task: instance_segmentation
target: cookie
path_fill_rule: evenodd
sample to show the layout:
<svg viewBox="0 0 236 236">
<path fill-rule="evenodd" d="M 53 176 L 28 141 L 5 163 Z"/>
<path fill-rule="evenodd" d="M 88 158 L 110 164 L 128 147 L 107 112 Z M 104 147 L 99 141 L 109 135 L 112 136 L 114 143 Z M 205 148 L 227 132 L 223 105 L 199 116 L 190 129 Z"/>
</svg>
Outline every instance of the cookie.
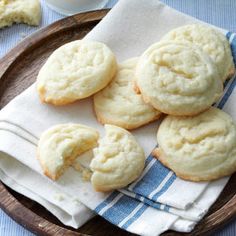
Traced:
<svg viewBox="0 0 236 236">
<path fill-rule="evenodd" d="M 229 78 L 233 75 L 235 71 L 235 67 L 233 61 L 233 59 L 229 43 L 226 37 L 222 33 L 217 30 L 205 25 L 199 24 L 193 24 L 189 25 L 186 25 L 175 29 L 166 34 L 162 39 L 163 41 L 168 40 L 173 40 L 177 41 L 184 42 L 184 41 L 193 43 L 201 48 L 204 52 L 208 54 L 216 65 L 220 75 L 222 82 Z"/>
<path fill-rule="evenodd" d="M 81 154 L 93 148 L 97 145 L 97 141 L 99 137 L 98 132 L 94 129 L 87 126 L 82 125 L 78 124 L 61 124 L 52 127 L 45 131 L 41 136 L 38 145 L 38 159 L 45 175 L 54 180 L 57 180 L 64 172 L 69 165 L 72 165 L 76 158 Z"/>
<path fill-rule="evenodd" d="M 142 171 L 144 167 L 145 157 L 143 149 L 139 145 L 131 133 L 124 129 L 116 126 L 110 125 L 105 125 L 106 134 L 103 138 L 99 140 L 99 144 L 97 148 L 94 149 L 94 158 L 91 163 L 90 167 L 93 172 L 91 179 L 91 183 L 96 191 L 103 191 L 103 192 L 121 188 L 126 186 L 133 181 L 138 178 Z"/>
<path fill-rule="evenodd" d="M 0 3 L 0 28 L 7 27 L 5 26 L 10 26 L 14 23 L 23 23 L 35 26 L 39 25 L 41 17 L 41 9 L 39 0 L 1 0 Z"/>
<path fill-rule="evenodd" d="M 104 44 L 99 42 L 83 40 L 76 40 L 62 46 L 53 52 L 39 72 L 37 79 L 37 87 L 40 97 L 43 102 L 50 103 L 57 105 L 64 105 L 90 96 L 102 89 L 109 83 L 116 73 L 117 67 L 115 56 L 109 48 Z"/>
<path fill-rule="evenodd" d="M 111 124 L 119 126 L 126 129 L 132 129 L 137 128 L 143 125 L 155 120 L 159 118 L 161 113 L 155 109 L 150 105 L 143 102 L 141 95 L 136 94 L 133 89 L 133 84 L 135 68 L 137 63 L 138 58 L 133 58 L 121 63 L 118 67 L 118 71 L 115 77 L 109 85 L 94 96 L 94 107 L 95 111 L 98 121 L 104 124 Z"/>
<path fill-rule="evenodd" d="M 192 44 L 188 43 L 183 44 L 175 41 L 169 41 L 152 44 L 139 59 L 135 73 L 137 86 L 140 91 L 145 102 L 150 104 L 158 110 L 164 113 L 174 115 L 189 115 L 191 116 L 199 113 L 209 108 L 223 93 L 223 85 L 221 81 L 216 67 L 209 56 L 198 47 L 196 47 Z"/>
<path fill-rule="evenodd" d="M 175 172 L 177 176 L 186 180 L 197 181 L 209 181 L 230 175 L 236 171 L 236 126 L 231 117 L 226 113 L 216 108 L 213 107 L 208 110 L 194 117 L 185 117 L 167 116 L 161 124 L 158 130 L 157 139 L 159 146 L 153 153 L 163 164 Z"/>
</svg>

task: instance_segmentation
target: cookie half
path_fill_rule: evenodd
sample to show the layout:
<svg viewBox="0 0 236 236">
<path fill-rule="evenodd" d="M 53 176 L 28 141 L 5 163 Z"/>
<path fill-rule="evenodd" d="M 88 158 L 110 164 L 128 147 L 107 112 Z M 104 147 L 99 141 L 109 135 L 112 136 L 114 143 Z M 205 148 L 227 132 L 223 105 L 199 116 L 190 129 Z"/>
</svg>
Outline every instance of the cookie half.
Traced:
<svg viewBox="0 0 236 236">
<path fill-rule="evenodd" d="M 66 44 L 54 51 L 40 70 L 37 79 L 37 87 L 40 97 L 43 102 L 50 103 L 57 105 L 62 105 L 74 102 L 74 101 L 88 97 L 102 89 L 109 83 L 116 73 L 117 66 L 115 57 L 113 53 L 105 44 L 94 41 L 78 40 Z"/>
<path fill-rule="evenodd" d="M 103 138 L 99 140 L 99 146 L 94 149 L 94 158 L 91 163 L 90 167 L 93 172 L 91 179 L 91 183 L 96 191 L 103 191 L 103 192 L 121 188 L 126 186 L 130 183 L 137 179 L 142 172 L 144 167 L 145 159 L 144 151 L 139 145 L 131 133 L 122 128 L 116 126 L 110 125 L 105 125 L 106 134 Z"/>
<path fill-rule="evenodd" d="M 226 113 L 216 108 L 213 107 L 206 111 L 194 117 L 185 117 L 167 116 L 161 124 L 158 130 L 157 139 L 159 146 L 154 152 L 154 155 L 166 166 L 175 172 L 177 176 L 184 179 L 194 181 L 207 181 L 216 179 L 230 175 L 236 171 L 236 126 L 231 117 Z"/>
<path fill-rule="evenodd" d="M 5 26 L 10 26 L 14 23 L 23 23 L 35 26 L 39 25 L 41 17 L 41 12 L 40 1 L 38 0 L 1 0 L 0 3 L 0 28 L 7 27 Z"/>
<path fill-rule="evenodd" d="M 134 92 L 133 88 L 133 84 L 135 69 L 138 59 L 139 58 L 133 58 L 121 63 L 118 67 L 118 71 L 116 75 L 110 84 L 105 88 L 99 92 L 94 96 L 94 107 L 97 118 L 102 124 L 111 124 L 119 126 L 126 129 L 132 129 L 137 128 L 141 126 L 157 119 L 160 117 L 161 113 L 150 105 L 145 103 L 142 99 L 141 95 Z"/>
<path fill-rule="evenodd" d="M 98 132 L 94 129 L 87 126 L 82 125 L 78 124 L 61 124 L 52 127 L 45 131 L 41 136 L 38 145 L 38 160 L 39 160 L 45 175 L 54 180 L 57 180 L 64 172 L 68 166 L 72 164 L 77 157 L 81 154 L 93 148 L 97 145 L 97 141 L 99 137 Z"/>
<path fill-rule="evenodd" d="M 184 44 L 173 41 L 155 43 L 150 46 L 139 59 L 136 69 L 135 75 L 136 77 L 136 84 L 141 92 L 143 98 L 145 102 L 150 104 L 158 110 L 164 113 L 174 115 L 189 115 L 189 116 L 197 114 L 209 108 L 223 93 L 223 85 L 218 73 L 216 66 L 208 55 L 198 47 L 196 47 L 192 44 L 188 43 Z"/>
<path fill-rule="evenodd" d="M 190 25 L 186 25 L 175 29 L 166 34 L 162 39 L 163 41 L 168 40 L 173 40 L 182 42 L 189 42 L 201 47 L 202 50 L 210 56 L 212 60 L 216 65 L 220 75 L 221 79 L 224 81 L 232 76 L 235 72 L 235 68 L 231 51 L 229 43 L 226 37 L 222 33 L 217 30 L 205 25 L 201 24 L 192 24 Z"/>
</svg>

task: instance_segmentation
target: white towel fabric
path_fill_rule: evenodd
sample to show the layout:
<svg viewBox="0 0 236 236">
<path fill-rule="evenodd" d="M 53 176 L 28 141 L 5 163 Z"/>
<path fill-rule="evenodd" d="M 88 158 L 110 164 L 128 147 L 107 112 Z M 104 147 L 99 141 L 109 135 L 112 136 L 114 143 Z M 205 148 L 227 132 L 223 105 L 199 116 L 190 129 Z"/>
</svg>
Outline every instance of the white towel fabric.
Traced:
<svg viewBox="0 0 236 236">
<path fill-rule="evenodd" d="M 143 235 L 157 235 L 169 229 L 185 232 L 189 232 L 204 215 L 223 189 L 229 178 L 225 178 L 210 183 L 194 183 L 181 180 L 170 171 L 150 156 L 147 158 L 145 170 L 140 179 L 125 189 L 108 194 L 94 192 L 89 182 L 84 182 L 79 174 L 73 168 L 69 168 L 59 181 L 54 182 L 42 175 L 42 171 L 35 155 L 38 138 L 43 131 L 53 125 L 60 123 L 73 122 L 80 123 L 97 128 L 103 136 L 104 131 L 102 126 L 97 122 L 92 109 L 92 100 L 88 98 L 70 105 L 61 107 L 56 107 L 49 105 L 41 104 L 35 89 L 35 85 L 32 85 L 0 111 L 0 179 L 11 188 L 38 202 L 49 210 L 63 223 L 76 228 L 80 226 L 94 215 L 91 209 L 111 222 L 128 231 Z M 135 56 L 139 56 L 150 44 L 156 42 L 170 29 L 186 24 L 196 22 L 193 18 L 180 13 L 154 0 L 147 1 L 143 0 L 121 0 L 99 24 L 88 34 L 86 38 L 100 41 L 105 43 L 113 49 L 119 61 Z M 136 137 L 148 156 L 156 144 L 157 121 L 132 132 Z M 218 105 L 231 115 L 236 121 L 236 108 L 232 105 L 236 98 L 235 85 L 235 80 L 231 79 L 226 85 L 225 94 Z M 227 36 L 232 44 L 234 50 L 236 46 L 236 40 L 233 34 L 227 32 Z"/>
</svg>

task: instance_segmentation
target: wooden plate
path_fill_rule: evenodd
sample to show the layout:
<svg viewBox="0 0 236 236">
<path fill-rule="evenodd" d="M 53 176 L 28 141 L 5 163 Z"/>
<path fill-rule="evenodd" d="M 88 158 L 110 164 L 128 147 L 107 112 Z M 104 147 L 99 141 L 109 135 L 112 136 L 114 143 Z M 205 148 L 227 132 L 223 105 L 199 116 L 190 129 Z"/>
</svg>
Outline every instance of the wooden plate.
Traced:
<svg viewBox="0 0 236 236">
<path fill-rule="evenodd" d="M 0 109 L 34 82 L 39 69 L 52 51 L 67 42 L 84 37 L 106 14 L 109 10 L 102 10 L 93 12 L 78 14 L 61 20 L 41 30 L 27 38 L 0 60 Z M 63 225 L 50 213 L 44 208 L 35 202 L 15 192 L 4 185 L 0 181 L 0 207 L 16 221 L 31 231 L 39 235 L 51 235 L 55 236 L 62 235 L 84 235 L 88 234 L 93 235 L 132 235 L 107 222 L 98 216 L 93 219 L 77 230 Z M 201 235 L 208 234 L 232 220 L 236 215 L 236 173 L 231 178 L 229 182 L 217 201 L 211 208 L 207 215 L 197 226 L 192 233 L 187 235 Z M 163 235 L 180 235 L 180 233 L 169 231 Z"/>
</svg>

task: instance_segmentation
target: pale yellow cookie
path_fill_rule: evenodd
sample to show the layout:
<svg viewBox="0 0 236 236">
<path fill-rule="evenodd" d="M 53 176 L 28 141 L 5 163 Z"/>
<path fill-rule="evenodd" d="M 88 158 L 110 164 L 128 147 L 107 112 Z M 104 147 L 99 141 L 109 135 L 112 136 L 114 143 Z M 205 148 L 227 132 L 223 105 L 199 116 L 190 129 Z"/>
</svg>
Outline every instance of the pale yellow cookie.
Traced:
<svg viewBox="0 0 236 236">
<path fill-rule="evenodd" d="M 14 23 L 24 23 L 35 26 L 39 25 L 41 17 L 41 12 L 40 1 L 38 0 L 0 0 L 0 28 L 7 27 L 5 26 L 10 26 Z"/>
<path fill-rule="evenodd" d="M 104 44 L 96 41 L 78 40 L 66 44 L 54 51 L 40 70 L 37 79 L 37 87 L 40 97 L 43 102 L 50 103 L 57 105 L 62 105 L 70 103 L 80 99 L 86 98 L 102 89 L 111 81 L 115 74 L 117 69 L 117 66 L 115 57 L 111 50 Z"/>
<path fill-rule="evenodd" d="M 94 149 L 94 158 L 91 163 L 90 167 L 93 172 L 91 180 L 93 186 L 96 191 L 109 191 L 127 186 L 130 183 L 139 177 L 144 167 L 145 157 L 143 149 L 139 145 L 131 133 L 124 129 L 116 126 L 110 125 L 105 125 L 106 134 L 103 138 L 99 140 L 99 146 Z"/>
<path fill-rule="evenodd" d="M 161 124 L 158 130 L 157 139 L 159 146 L 154 152 L 154 155 L 166 166 L 175 172 L 177 176 L 184 179 L 194 181 L 207 181 L 216 179 L 230 175 L 236 171 L 236 126 L 231 117 L 226 113 L 216 108 L 213 107 L 208 110 L 194 117 L 185 117 L 167 116 Z"/>
<path fill-rule="evenodd" d="M 78 124 L 61 124 L 52 127 L 44 132 L 41 136 L 38 145 L 38 158 L 42 167 L 44 174 L 53 180 L 57 180 L 64 172 L 67 167 L 72 164 L 79 155 L 86 151 L 93 148 L 97 145 L 97 141 L 99 137 L 98 132 L 94 129 L 87 126 L 82 125 Z"/>
<path fill-rule="evenodd" d="M 174 115 L 195 115 L 207 109 L 222 95 L 223 89 L 223 84 L 219 77 L 217 69 L 215 65 L 207 54 L 203 52 L 200 48 L 188 43 L 184 44 L 173 41 L 155 43 L 150 46 L 139 59 L 136 69 L 136 83 L 140 91 L 145 102 L 149 103 L 158 110 L 164 113 Z"/>
<path fill-rule="evenodd" d="M 226 37 L 222 33 L 217 30 L 205 25 L 201 24 L 190 24 L 192 25 L 187 25 L 174 29 L 165 35 L 162 39 L 163 41 L 168 40 L 174 40 L 182 42 L 190 42 L 202 48 L 202 50 L 208 54 L 216 65 L 219 72 L 220 76 L 223 81 L 230 77 L 234 74 L 235 70 L 235 65 L 234 67 L 233 59 L 229 43 Z"/>
<path fill-rule="evenodd" d="M 159 118 L 161 113 L 155 109 L 150 105 L 143 102 L 141 95 L 136 94 L 133 89 L 133 84 L 135 68 L 137 63 L 138 58 L 133 58 L 121 63 L 118 67 L 118 71 L 115 77 L 109 85 L 94 96 L 94 107 L 98 120 L 103 124 L 111 124 L 119 126 L 126 129 L 133 129 L 141 126 Z"/>
</svg>

